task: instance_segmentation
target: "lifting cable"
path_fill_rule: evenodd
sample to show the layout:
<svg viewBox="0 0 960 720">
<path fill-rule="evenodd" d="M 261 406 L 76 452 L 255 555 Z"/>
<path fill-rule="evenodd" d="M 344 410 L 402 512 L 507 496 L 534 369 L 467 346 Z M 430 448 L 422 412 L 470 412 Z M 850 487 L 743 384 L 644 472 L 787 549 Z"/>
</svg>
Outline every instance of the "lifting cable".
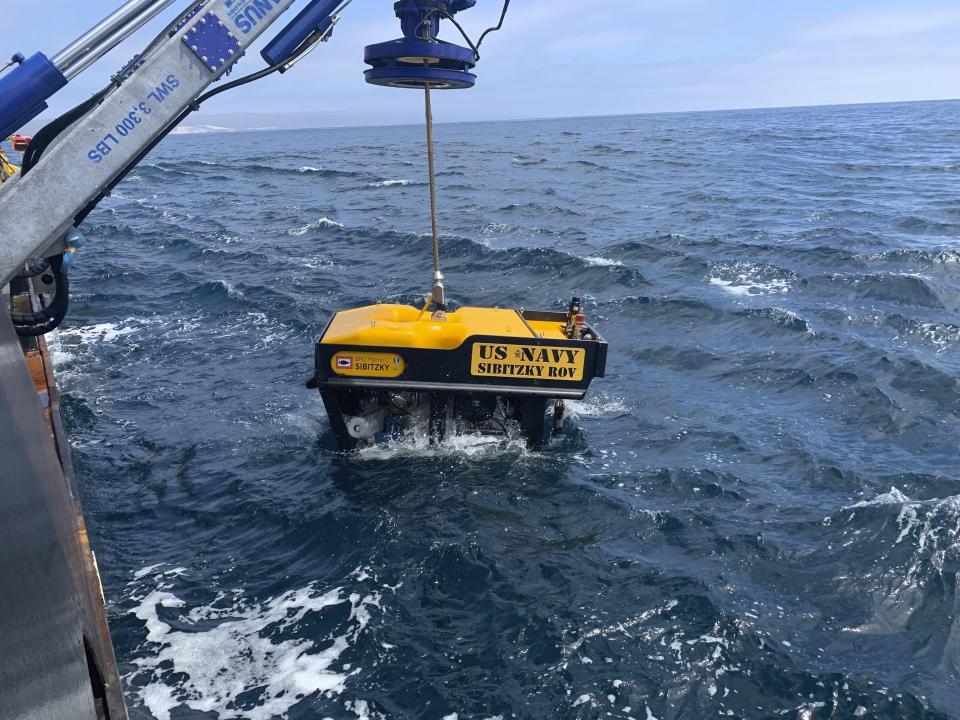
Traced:
<svg viewBox="0 0 960 720">
<path fill-rule="evenodd" d="M 429 188 L 431 211 L 431 217 L 434 270 L 435 274 L 440 272 L 439 240 L 437 214 L 435 161 L 433 137 L 433 121 L 429 80 L 424 84 L 425 97 L 426 135 L 427 143 Z"/>
<path fill-rule="evenodd" d="M 431 294 L 428 304 L 432 304 L 436 310 L 446 311 L 444 280 L 440 267 L 439 234 L 437 212 L 435 158 L 433 136 L 433 121 L 431 100 L 430 81 L 426 79 L 424 83 L 425 101 L 426 136 L 428 164 L 429 187 L 431 214 L 432 245 L 434 270 Z"/>
<path fill-rule="evenodd" d="M 438 228 L 436 178 L 430 79 L 425 79 L 424 83 L 426 134 L 432 239 L 433 261 L 434 270 L 432 291 L 424 312 L 432 305 L 437 310 L 446 311 L 444 280 L 440 267 L 439 232 Z M 475 44 L 447 9 L 438 8 L 430 12 L 421 20 L 420 27 L 436 12 L 451 21 L 460 32 L 474 53 L 476 60 L 480 59 L 479 48 L 488 35 L 501 29 L 510 4 L 510 0 L 504 0 L 498 24 L 485 30 Z M 429 68 L 429 61 L 424 58 L 424 66 Z"/>
</svg>

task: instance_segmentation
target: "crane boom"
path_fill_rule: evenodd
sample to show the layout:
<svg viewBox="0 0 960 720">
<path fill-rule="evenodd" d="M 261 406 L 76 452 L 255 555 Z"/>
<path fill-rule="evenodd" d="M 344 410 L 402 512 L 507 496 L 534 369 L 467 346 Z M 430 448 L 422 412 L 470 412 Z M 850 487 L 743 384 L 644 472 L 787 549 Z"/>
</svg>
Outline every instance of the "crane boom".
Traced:
<svg viewBox="0 0 960 720">
<path fill-rule="evenodd" d="M 31 171 L 15 177 L 0 185 L 0 237 L 5 238 L 0 248 L 0 288 L 7 283 L 30 257 L 41 255 L 60 242 L 73 225 L 75 217 L 163 135 L 204 90 L 230 70 L 248 48 L 295 0 L 213 0 L 194 6 L 198 10 L 147 55 L 133 71 L 114 86 L 104 99 L 54 141 Z"/>
</svg>

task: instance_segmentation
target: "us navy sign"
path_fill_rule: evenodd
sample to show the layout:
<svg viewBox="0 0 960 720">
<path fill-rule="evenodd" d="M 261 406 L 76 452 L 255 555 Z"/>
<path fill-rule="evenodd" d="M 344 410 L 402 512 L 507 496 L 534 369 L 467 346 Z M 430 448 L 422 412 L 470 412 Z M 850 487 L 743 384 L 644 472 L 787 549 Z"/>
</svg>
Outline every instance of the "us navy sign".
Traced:
<svg viewBox="0 0 960 720">
<path fill-rule="evenodd" d="M 488 377 L 579 382 L 583 379 L 586 352 L 583 348 L 575 348 L 487 343 L 475 343 L 472 352 L 471 375 L 481 377 Z"/>
</svg>

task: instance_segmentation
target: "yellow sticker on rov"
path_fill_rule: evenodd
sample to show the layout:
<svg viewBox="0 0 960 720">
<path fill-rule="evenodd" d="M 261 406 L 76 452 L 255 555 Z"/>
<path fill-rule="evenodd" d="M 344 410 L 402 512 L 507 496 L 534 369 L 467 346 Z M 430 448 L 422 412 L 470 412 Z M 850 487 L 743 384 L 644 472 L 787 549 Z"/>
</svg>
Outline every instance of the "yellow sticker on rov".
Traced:
<svg viewBox="0 0 960 720">
<path fill-rule="evenodd" d="M 396 354 L 386 353 L 342 351 L 335 354 L 331 360 L 331 368 L 337 375 L 352 377 L 368 377 L 391 378 L 401 377 L 405 370 L 405 363 L 402 357 Z"/>
<path fill-rule="evenodd" d="M 585 350 L 581 348 L 573 348 L 486 343 L 477 343 L 473 346 L 471 372 L 472 376 L 580 382 L 584 376 Z"/>
</svg>

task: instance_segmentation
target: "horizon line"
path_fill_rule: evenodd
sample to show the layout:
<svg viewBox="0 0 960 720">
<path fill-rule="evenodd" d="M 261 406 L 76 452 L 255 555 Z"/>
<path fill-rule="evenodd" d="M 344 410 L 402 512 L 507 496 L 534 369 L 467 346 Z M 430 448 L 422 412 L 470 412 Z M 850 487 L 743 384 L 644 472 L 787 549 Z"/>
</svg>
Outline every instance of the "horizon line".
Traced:
<svg viewBox="0 0 960 720">
<path fill-rule="evenodd" d="M 776 110 L 858 107 L 877 105 L 895 105 L 958 102 L 960 98 L 951 97 L 916 100 L 870 101 L 858 102 L 765 106 L 721 108 L 690 110 L 664 110 L 640 112 L 579 115 L 567 115 L 547 117 L 521 117 L 484 120 L 459 120 L 437 121 L 435 125 L 456 125 L 490 123 L 514 123 L 631 117 L 637 117 L 679 114 L 698 114 Z M 172 133 L 181 135 L 250 132 L 293 132 L 307 130 L 327 130 L 419 127 L 419 123 L 411 122 L 402 123 L 363 124 L 353 125 L 317 125 L 287 128 L 275 127 L 229 128 L 212 125 L 179 125 L 176 129 L 203 128 L 212 128 L 208 131 Z M 267 115 L 272 113 L 219 113 L 223 117 L 253 117 Z M 319 110 L 300 110 L 296 114 L 323 113 Z"/>
</svg>

